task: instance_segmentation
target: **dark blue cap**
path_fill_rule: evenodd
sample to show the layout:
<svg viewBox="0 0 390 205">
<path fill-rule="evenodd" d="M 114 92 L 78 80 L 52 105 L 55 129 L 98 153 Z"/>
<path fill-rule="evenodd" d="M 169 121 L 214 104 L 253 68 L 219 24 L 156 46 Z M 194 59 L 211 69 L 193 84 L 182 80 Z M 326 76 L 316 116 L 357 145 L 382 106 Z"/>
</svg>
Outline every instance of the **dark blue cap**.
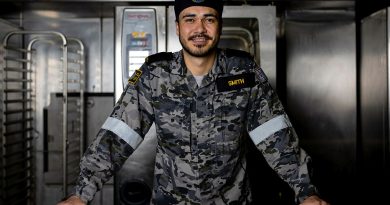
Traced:
<svg viewBox="0 0 390 205">
<path fill-rule="evenodd" d="M 176 18 L 177 19 L 178 19 L 180 12 L 185 9 L 192 6 L 202 6 L 209 7 L 215 9 L 218 13 L 220 17 L 222 16 L 223 8 L 223 0 L 175 0 L 174 7 Z"/>
</svg>

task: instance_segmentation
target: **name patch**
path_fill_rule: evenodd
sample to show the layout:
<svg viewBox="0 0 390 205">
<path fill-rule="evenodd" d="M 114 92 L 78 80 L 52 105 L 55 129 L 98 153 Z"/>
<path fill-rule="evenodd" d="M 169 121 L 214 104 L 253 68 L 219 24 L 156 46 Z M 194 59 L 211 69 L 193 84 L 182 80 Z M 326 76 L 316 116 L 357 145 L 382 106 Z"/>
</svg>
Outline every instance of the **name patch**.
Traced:
<svg viewBox="0 0 390 205">
<path fill-rule="evenodd" d="M 237 75 L 224 77 L 220 77 L 216 79 L 217 87 L 218 92 L 223 92 L 227 91 L 236 90 L 249 87 L 253 87 L 255 84 L 255 74 L 253 73 L 245 73 Z"/>
<path fill-rule="evenodd" d="M 133 84 L 131 85 L 135 85 L 138 81 L 142 74 L 142 71 L 140 70 L 135 70 L 135 71 L 132 77 L 128 79 L 128 83 Z"/>
</svg>

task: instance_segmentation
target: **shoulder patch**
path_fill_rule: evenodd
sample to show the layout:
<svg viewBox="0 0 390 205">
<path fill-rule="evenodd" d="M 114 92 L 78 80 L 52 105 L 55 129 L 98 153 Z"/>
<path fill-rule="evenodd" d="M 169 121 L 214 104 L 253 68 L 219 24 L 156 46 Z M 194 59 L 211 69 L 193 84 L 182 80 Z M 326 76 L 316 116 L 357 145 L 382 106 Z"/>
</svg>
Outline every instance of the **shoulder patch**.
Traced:
<svg viewBox="0 0 390 205">
<path fill-rule="evenodd" d="M 235 57 L 233 56 L 240 57 L 253 58 L 251 54 L 245 51 L 233 49 L 226 48 L 225 53 L 226 51 L 226 56 L 229 57 Z"/>
<path fill-rule="evenodd" d="M 266 75 L 263 70 L 259 67 L 256 69 L 255 70 L 256 76 L 262 83 L 268 81 L 268 79 Z"/>
<path fill-rule="evenodd" d="M 137 83 L 139 79 L 142 75 L 142 71 L 139 69 L 137 70 L 135 70 L 135 71 L 131 78 L 128 79 L 128 83 L 131 83 L 129 84 L 135 85 Z"/>
<path fill-rule="evenodd" d="M 169 60 L 173 59 L 173 53 L 171 52 L 162 52 L 158 53 L 148 56 L 145 60 L 146 63 L 148 64 L 159 61 L 168 60 Z"/>
</svg>

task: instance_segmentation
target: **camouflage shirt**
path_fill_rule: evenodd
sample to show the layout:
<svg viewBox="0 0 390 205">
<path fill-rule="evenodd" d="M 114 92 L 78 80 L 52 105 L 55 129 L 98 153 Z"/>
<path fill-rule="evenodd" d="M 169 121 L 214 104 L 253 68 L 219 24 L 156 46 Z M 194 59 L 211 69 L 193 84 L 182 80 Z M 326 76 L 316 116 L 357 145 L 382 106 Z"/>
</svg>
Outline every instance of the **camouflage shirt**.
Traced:
<svg viewBox="0 0 390 205">
<path fill-rule="evenodd" d="M 246 167 L 244 140 L 251 139 L 262 153 L 270 166 L 288 183 L 295 192 L 297 201 L 301 201 L 306 197 L 316 192 L 315 188 L 310 182 L 307 166 L 309 158 L 298 145 L 298 139 L 279 100 L 262 71 L 248 54 L 241 51 L 229 50 L 218 50 L 216 64 L 204 78 L 200 86 L 184 64 L 181 52 L 156 54 L 147 58 L 146 62 L 131 78 L 120 99 L 95 139 L 86 152 L 81 162 L 81 173 L 75 193 L 86 201 L 92 200 L 93 196 L 134 151 L 143 139 L 153 122 L 156 124 L 158 142 L 156 155 L 152 204 L 249 204 L 251 197 Z"/>
</svg>

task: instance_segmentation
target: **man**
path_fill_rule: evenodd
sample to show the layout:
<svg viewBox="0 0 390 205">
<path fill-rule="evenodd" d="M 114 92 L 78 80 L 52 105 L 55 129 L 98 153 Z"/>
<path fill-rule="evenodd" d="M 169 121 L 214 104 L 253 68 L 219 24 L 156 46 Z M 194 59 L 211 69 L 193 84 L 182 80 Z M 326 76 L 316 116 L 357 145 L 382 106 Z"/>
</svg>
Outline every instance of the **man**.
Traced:
<svg viewBox="0 0 390 205">
<path fill-rule="evenodd" d="M 298 145 L 298 139 L 281 104 L 262 71 L 247 52 L 217 49 L 217 45 L 221 34 L 223 4 L 222 0 L 175 0 L 176 30 L 183 48 L 180 52 L 155 54 L 147 58 L 145 64 L 129 79 L 129 83 L 109 118 L 105 122 L 97 136 L 86 152 L 81 162 L 81 172 L 75 194 L 59 205 L 71 205 L 83 204 L 93 199 L 93 196 L 134 151 L 143 139 L 153 122 L 156 124 L 158 142 L 155 167 L 152 204 L 197 204 L 201 205 L 214 204 L 250 204 L 251 199 L 245 155 L 245 140 L 252 140 L 264 156 L 268 163 L 291 187 L 295 192 L 297 202 L 303 205 L 323 205 L 328 204 L 319 198 L 315 187 L 311 184 L 307 166 L 309 157 Z"/>
</svg>

